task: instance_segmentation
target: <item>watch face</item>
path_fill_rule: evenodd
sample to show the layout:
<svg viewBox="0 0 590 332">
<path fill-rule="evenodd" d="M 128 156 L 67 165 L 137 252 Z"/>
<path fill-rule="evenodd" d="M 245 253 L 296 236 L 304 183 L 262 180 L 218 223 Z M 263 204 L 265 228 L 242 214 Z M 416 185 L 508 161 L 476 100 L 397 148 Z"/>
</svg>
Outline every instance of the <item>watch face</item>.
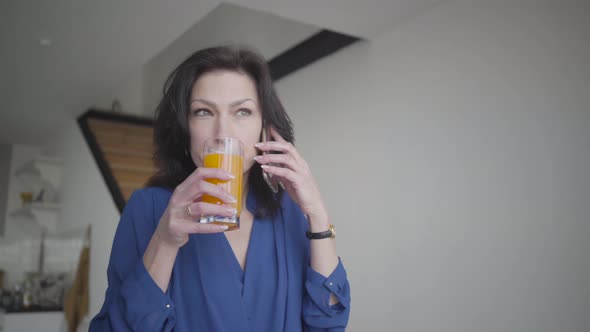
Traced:
<svg viewBox="0 0 590 332">
<path fill-rule="evenodd" d="M 330 232 L 332 233 L 331 238 L 335 238 L 336 235 L 336 231 L 334 225 L 330 225 L 329 228 Z"/>
</svg>

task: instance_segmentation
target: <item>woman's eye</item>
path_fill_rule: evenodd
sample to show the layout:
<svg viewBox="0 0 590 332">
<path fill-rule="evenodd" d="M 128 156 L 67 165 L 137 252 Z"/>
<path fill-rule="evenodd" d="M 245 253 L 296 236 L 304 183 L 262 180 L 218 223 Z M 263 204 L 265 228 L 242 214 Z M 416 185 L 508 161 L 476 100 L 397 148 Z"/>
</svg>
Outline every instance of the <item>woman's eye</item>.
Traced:
<svg viewBox="0 0 590 332">
<path fill-rule="evenodd" d="M 205 109 L 196 109 L 198 110 L 193 110 L 192 114 L 196 116 L 207 116 L 211 115 L 211 112 L 209 110 Z"/>
<path fill-rule="evenodd" d="M 248 116 L 252 114 L 252 111 L 247 109 L 241 109 L 236 112 L 237 117 L 238 116 Z"/>
</svg>

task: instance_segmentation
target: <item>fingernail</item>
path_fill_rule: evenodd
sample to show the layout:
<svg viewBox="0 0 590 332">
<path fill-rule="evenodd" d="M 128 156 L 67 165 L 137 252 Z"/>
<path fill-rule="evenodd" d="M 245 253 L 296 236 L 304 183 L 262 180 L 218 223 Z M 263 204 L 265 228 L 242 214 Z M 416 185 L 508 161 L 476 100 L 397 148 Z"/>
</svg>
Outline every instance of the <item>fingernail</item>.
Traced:
<svg viewBox="0 0 590 332">
<path fill-rule="evenodd" d="M 237 201 L 237 199 L 235 197 L 231 196 L 229 196 L 228 202 L 232 203 L 236 203 Z"/>
<path fill-rule="evenodd" d="M 235 177 L 233 174 L 229 173 L 227 173 L 227 175 L 230 179 L 234 179 Z"/>
<path fill-rule="evenodd" d="M 229 208 L 231 209 L 227 209 L 228 213 L 231 213 L 232 215 L 237 213 L 237 209 L 233 208 Z"/>
<path fill-rule="evenodd" d="M 224 230 L 224 231 L 228 229 L 229 227 L 226 225 L 220 225 L 219 228 L 220 230 Z"/>
<path fill-rule="evenodd" d="M 253 159 L 256 161 L 257 161 L 262 157 L 260 156 L 255 156 Z"/>
<path fill-rule="evenodd" d="M 261 165 L 261 168 L 265 169 L 269 167 L 268 165 Z"/>
<path fill-rule="evenodd" d="M 257 143 L 256 142 L 255 147 L 260 147 L 264 145 L 264 143 Z"/>
</svg>

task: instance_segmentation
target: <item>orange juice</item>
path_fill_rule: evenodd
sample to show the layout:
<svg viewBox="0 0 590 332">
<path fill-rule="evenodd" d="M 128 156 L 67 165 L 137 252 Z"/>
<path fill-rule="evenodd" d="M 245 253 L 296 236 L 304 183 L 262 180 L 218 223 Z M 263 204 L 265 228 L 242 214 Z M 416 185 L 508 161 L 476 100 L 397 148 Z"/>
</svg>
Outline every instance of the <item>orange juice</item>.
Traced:
<svg viewBox="0 0 590 332">
<path fill-rule="evenodd" d="M 210 222 L 216 224 L 220 224 L 229 226 L 228 230 L 239 228 L 239 217 L 242 207 L 242 194 L 243 164 L 243 157 L 237 154 L 231 154 L 211 153 L 204 156 L 204 167 L 211 168 L 221 168 L 230 173 L 235 177 L 228 181 L 216 179 L 207 179 L 208 182 L 218 185 L 235 197 L 238 203 L 226 204 L 237 209 L 237 213 L 235 217 L 209 216 L 205 222 Z M 224 202 L 219 198 L 208 195 L 203 195 L 201 201 L 214 204 L 224 204 Z"/>
</svg>

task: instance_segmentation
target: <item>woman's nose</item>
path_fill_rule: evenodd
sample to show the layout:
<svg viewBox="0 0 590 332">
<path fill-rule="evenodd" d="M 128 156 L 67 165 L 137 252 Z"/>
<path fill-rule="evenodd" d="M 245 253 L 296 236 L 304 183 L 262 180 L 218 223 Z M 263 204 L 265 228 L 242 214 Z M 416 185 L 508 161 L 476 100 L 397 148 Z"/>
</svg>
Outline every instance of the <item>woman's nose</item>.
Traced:
<svg viewBox="0 0 590 332">
<path fill-rule="evenodd" d="M 232 133 L 230 120 L 229 118 L 224 116 L 220 116 L 219 118 L 218 116 L 215 126 L 215 136 L 220 137 L 232 137 Z"/>
</svg>

